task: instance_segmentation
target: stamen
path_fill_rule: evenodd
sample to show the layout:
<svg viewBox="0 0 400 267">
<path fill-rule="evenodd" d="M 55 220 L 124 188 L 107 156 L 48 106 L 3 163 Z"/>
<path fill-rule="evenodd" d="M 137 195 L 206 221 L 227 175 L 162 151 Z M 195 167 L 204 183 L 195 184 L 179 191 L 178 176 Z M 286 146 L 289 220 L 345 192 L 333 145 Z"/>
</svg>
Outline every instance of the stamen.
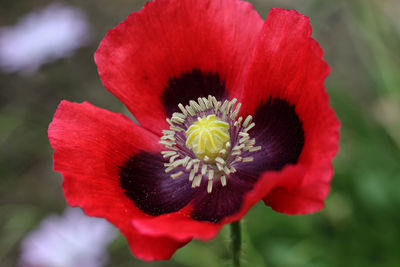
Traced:
<svg viewBox="0 0 400 267">
<path fill-rule="evenodd" d="M 178 105 L 179 108 L 186 117 L 188 114 L 188 112 L 185 108 L 180 102 Z"/>
<path fill-rule="evenodd" d="M 231 100 L 228 106 L 228 108 L 227 112 L 230 113 L 231 113 L 233 107 L 237 101 L 237 99 L 235 98 Z"/>
<path fill-rule="evenodd" d="M 175 143 L 171 141 L 165 140 L 161 140 L 160 139 L 159 144 L 168 145 L 174 145 Z"/>
<path fill-rule="evenodd" d="M 245 157 L 245 159 L 244 157 L 242 161 L 245 162 L 251 162 L 255 159 L 252 157 Z"/>
<path fill-rule="evenodd" d="M 223 170 L 225 173 L 225 174 L 229 175 L 231 173 L 227 166 L 224 166 Z"/>
<path fill-rule="evenodd" d="M 202 179 L 202 175 L 200 173 L 199 175 L 195 177 L 192 184 L 192 188 L 199 187 L 200 185 L 200 183 Z"/>
<path fill-rule="evenodd" d="M 215 113 L 218 111 L 221 105 L 221 102 L 218 101 L 216 104 L 215 106 L 214 104 L 215 109 Z"/>
<path fill-rule="evenodd" d="M 168 140 L 175 141 L 176 140 L 174 136 L 169 135 L 165 135 L 161 137 L 161 140 Z"/>
<path fill-rule="evenodd" d="M 163 151 L 161 152 L 163 156 L 163 158 L 167 158 L 172 156 L 176 154 L 178 152 L 174 151 Z"/>
<path fill-rule="evenodd" d="M 239 117 L 237 121 L 236 121 L 234 125 L 239 128 L 241 127 L 241 123 L 243 119 L 242 117 Z"/>
<path fill-rule="evenodd" d="M 175 135 L 175 132 L 170 130 L 163 130 L 162 133 L 166 135 L 173 135 L 171 136 Z"/>
<path fill-rule="evenodd" d="M 168 173 L 174 169 L 175 167 L 176 166 L 171 166 L 165 169 L 166 174 L 167 173 Z"/>
<path fill-rule="evenodd" d="M 241 151 L 240 150 L 236 150 L 230 154 L 233 156 L 240 155 L 241 153 Z"/>
<path fill-rule="evenodd" d="M 186 131 L 182 128 L 174 125 L 169 127 L 171 128 L 169 129 L 176 131 L 177 132 Z"/>
<path fill-rule="evenodd" d="M 204 102 L 203 103 L 203 99 L 199 97 L 198 100 L 198 102 L 202 110 L 206 110 L 206 106 Z"/>
<path fill-rule="evenodd" d="M 204 163 L 201 170 L 201 174 L 204 175 L 206 174 L 207 169 L 207 165 L 205 164 Z"/>
<path fill-rule="evenodd" d="M 189 101 L 191 107 L 197 112 L 199 111 L 203 111 L 202 110 L 199 104 L 196 102 L 192 100 Z"/>
<path fill-rule="evenodd" d="M 228 102 L 229 101 L 225 100 L 220 109 L 222 113 L 226 114 L 227 113 L 226 109 L 228 104 Z"/>
<path fill-rule="evenodd" d="M 222 186 L 226 186 L 227 184 L 226 178 L 223 174 L 220 178 L 220 179 Z"/>
<path fill-rule="evenodd" d="M 171 157 L 169 161 L 170 161 L 170 163 L 174 161 L 178 156 L 179 158 L 179 155 L 175 155 Z"/>
<path fill-rule="evenodd" d="M 186 109 L 191 116 L 195 116 L 196 114 L 196 113 L 193 109 L 192 107 L 187 105 L 186 108 Z"/>
<path fill-rule="evenodd" d="M 183 171 L 180 171 L 171 175 L 172 179 L 175 179 L 181 176 L 182 174 L 183 176 Z"/>
<path fill-rule="evenodd" d="M 231 147 L 231 146 L 230 142 L 227 142 L 225 146 L 228 151 Z"/>
<path fill-rule="evenodd" d="M 255 125 L 254 121 L 253 123 L 251 123 L 248 127 L 244 129 L 244 132 L 247 132 L 255 126 Z"/>
<path fill-rule="evenodd" d="M 178 112 L 174 112 L 172 115 L 172 117 L 178 117 L 184 119 L 187 117 L 186 115 Z"/>
<path fill-rule="evenodd" d="M 253 147 L 249 149 L 249 152 L 255 152 L 260 150 L 263 148 L 260 146 L 256 146 L 258 147 Z"/>
<path fill-rule="evenodd" d="M 210 169 L 208 173 L 208 176 L 209 180 L 212 180 L 214 175 L 214 170 L 212 169 Z"/>
<path fill-rule="evenodd" d="M 194 168 L 190 173 L 189 177 L 189 181 L 193 181 L 194 176 L 196 172 L 195 173 Z"/>
<path fill-rule="evenodd" d="M 243 125 L 243 127 L 247 127 L 250 122 L 251 122 L 252 118 L 251 114 L 250 116 L 249 114 L 243 123 L 242 127 Z"/>
<path fill-rule="evenodd" d="M 232 163 L 239 162 L 243 161 L 242 160 L 242 157 L 238 156 L 239 157 L 236 157 Z"/>
<path fill-rule="evenodd" d="M 219 171 L 222 171 L 223 169 L 223 165 L 217 162 L 216 164 Z"/>
<path fill-rule="evenodd" d="M 196 163 L 194 166 L 195 173 L 197 173 L 199 169 L 200 163 Z"/>
<path fill-rule="evenodd" d="M 235 120 L 235 119 L 239 112 L 241 105 L 241 103 L 238 103 L 236 106 L 235 111 L 231 114 L 230 118 L 233 120 Z"/>
<path fill-rule="evenodd" d="M 181 118 L 177 117 L 172 117 L 171 121 L 175 123 L 182 124 L 183 124 L 185 120 Z"/>
<path fill-rule="evenodd" d="M 222 165 L 226 164 L 225 163 L 225 162 L 221 157 L 217 157 L 215 160 L 216 163 L 220 163 Z"/>
<path fill-rule="evenodd" d="M 166 120 L 170 126 L 168 130 L 162 130 L 163 135 L 158 142 L 165 146 L 167 150 L 161 152 L 162 157 L 168 162 L 164 163 L 166 173 L 169 173 L 175 169 L 178 168 L 175 172 L 169 175 L 172 179 L 176 179 L 182 176 L 186 173 L 193 188 L 199 187 L 204 177 L 208 179 L 207 192 L 212 193 L 215 178 L 219 180 L 222 186 L 226 186 L 229 175 L 237 171 L 237 164 L 242 164 L 254 161 L 254 157 L 250 154 L 261 150 L 262 146 L 255 146 L 255 138 L 250 138 L 249 131 L 256 125 L 252 120 L 252 116 L 248 115 L 243 122 L 243 117 L 240 117 L 235 121 L 240 111 L 241 103 L 238 103 L 236 98 L 230 100 L 219 101 L 213 96 L 209 95 L 206 97 L 199 97 L 196 101 L 190 100 L 188 105 L 178 104 L 178 107 L 181 112 L 174 112 L 171 117 Z"/>
<path fill-rule="evenodd" d="M 212 192 L 213 180 L 210 180 L 208 181 L 207 192 L 210 193 Z"/>
<path fill-rule="evenodd" d="M 204 97 L 202 98 L 204 103 L 206 106 L 206 108 L 207 110 L 212 108 L 212 102 L 211 104 L 209 100 L 206 100 L 208 99 Z"/>
</svg>

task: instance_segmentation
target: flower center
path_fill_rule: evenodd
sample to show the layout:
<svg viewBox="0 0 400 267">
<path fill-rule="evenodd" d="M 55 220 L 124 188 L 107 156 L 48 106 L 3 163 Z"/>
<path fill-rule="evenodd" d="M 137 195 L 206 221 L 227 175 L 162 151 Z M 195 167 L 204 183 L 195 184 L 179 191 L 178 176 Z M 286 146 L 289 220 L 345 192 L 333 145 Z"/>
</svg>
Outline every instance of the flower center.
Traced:
<svg viewBox="0 0 400 267">
<path fill-rule="evenodd" d="M 229 124 L 226 122 L 219 119 L 216 115 L 212 114 L 202 118 L 198 117 L 196 122 L 191 125 L 187 130 L 185 134 L 186 138 L 186 146 L 193 151 L 197 158 L 201 159 L 207 162 L 215 162 L 215 158 L 218 156 L 220 151 L 224 149 L 226 143 L 230 140 L 229 129 Z"/>
<path fill-rule="evenodd" d="M 208 181 L 207 192 L 211 193 L 215 182 L 219 180 L 222 186 L 226 186 L 228 180 L 230 175 L 236 172 L 236 168 L 240 164 L 247 164 L 253 161 L 252 153 L 261 150 L 261 146 L 255 146 L 255 138 L 250 138 L 249 131 L 256 125 L 252 122 L 252 116 L 247 116 L 245 120 L 240 116 L 236 121 L 241 105 L 236 98 L 230 101 L 226 100 L 223 103 L 212 96 L 198 98 L 198 101 L 191 100 L 188 105 L 184 106 L 180 103 L 178 106 L 182 113 L 178 112 L 173 113 L 171 119 L 166 119 L 170 126 L 170 130 L 163 130 L 163 135 L 158 143 L 165 145 L 166 149 L 160 153 L 168 161 L 164 164 L 166 173 L 170 173 L 171 179 L 176 179 L 186 174 L 193 188 L 200 186 L 202 181 Z"/>
</svg>

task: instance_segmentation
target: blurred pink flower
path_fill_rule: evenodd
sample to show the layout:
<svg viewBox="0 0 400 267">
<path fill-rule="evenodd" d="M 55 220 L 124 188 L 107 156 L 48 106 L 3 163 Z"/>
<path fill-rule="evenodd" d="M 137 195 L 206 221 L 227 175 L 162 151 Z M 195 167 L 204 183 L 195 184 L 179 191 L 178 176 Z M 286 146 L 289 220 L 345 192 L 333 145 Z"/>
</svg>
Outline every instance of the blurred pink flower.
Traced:
<svg viewBox="0 0 400 267">
<path fill-rule="evenodd" d="M 52 267 L 97 267 L 102 266 L 107 262 L 108 258 L 106 251 L 106 247 L 116 236 L 116 229 L 104 219 L 88 217 L 78 208 L 68 208 L 62 216 L 53 215 L 43 220 L 38 228 L 30 233 L 22 242 L 19 266 L 25 267 L 29 266 Z"/>
<path fill-rule="evenodd" d="M 89 23 L 83 11 L 77 8 L 57 3 L 48 6 L 41 10 L 35 11 L 21 18 L 19 22 L 14 26 L 0 28 L 0 69 L 5 73 L 19 72 L 26 74 L 32 74 L 43 64 L 62 58 L 70 56 L 74 50 L 87 44 L 89 37 Z"/>
</svg>

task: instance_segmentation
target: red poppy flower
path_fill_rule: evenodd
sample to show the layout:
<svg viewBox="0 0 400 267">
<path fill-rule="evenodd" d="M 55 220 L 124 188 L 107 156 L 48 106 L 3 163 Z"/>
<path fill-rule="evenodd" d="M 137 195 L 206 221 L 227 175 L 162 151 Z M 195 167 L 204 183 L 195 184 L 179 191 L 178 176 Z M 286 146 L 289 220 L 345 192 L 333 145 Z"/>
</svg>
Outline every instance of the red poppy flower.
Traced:
<svg viewBox="0 0 400 267">
<path fill-rule="evenodd" d="M 323 83 L 329 71 L 327 64 L 322 60 L 323 52 L 311 35 L 309 19 L 293 10 L 271 9 L 265 23 L 248 3 L 235 0 L 157 0 L 146 4 L 142 11 L 133 13 L 106 36 L 94 56 L 104 86 L 121 100 L 137 119 L 140 125 L 136 124 L 125 116 L 104 110 L 87 103 L 80 104 L 62 101 L 49 128 L 49 138 L 54 150 L 55 169 L 63 174 L 65 196 L 69 205 L 81 207 L 88 215 L 106 218 L 120 229 L 127 239 L 134 255 L 145 260 L 167 259 L 179 248 L 193 239 L 210 240 L 226 224 L 241 219 L 252 205 L 261 200 L 278 212 L 290 214 L 304 214 L 320 210 L 328 193 L 332 170 L 331 162 L 338 149 L 338 133 L 339 123 L 330 107 Z"/>
</svg>

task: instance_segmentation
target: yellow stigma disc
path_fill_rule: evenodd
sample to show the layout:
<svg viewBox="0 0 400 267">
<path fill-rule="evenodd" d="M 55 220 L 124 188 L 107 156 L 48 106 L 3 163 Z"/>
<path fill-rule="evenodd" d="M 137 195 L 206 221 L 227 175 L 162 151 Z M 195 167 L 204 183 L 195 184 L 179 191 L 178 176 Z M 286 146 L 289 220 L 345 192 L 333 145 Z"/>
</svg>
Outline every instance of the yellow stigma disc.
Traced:
<svg viewBox="0 0 400 267">
<path fill-rule="evenodd" d="M 203 118 L 198 118 L 198 121 L 192 124 L 185 133 L 186 137 L 186 146 L 193 151 L 198 158 L 203 160 L 206 155 L 212 163 L 217 156 L 218 156 L 220 151 L 224 148 L 226 143 L 230 140 L 229 129 L 229 125 L 227 122 L 223 121 L 214 115 L 209 115 Z"/>
</svg>

